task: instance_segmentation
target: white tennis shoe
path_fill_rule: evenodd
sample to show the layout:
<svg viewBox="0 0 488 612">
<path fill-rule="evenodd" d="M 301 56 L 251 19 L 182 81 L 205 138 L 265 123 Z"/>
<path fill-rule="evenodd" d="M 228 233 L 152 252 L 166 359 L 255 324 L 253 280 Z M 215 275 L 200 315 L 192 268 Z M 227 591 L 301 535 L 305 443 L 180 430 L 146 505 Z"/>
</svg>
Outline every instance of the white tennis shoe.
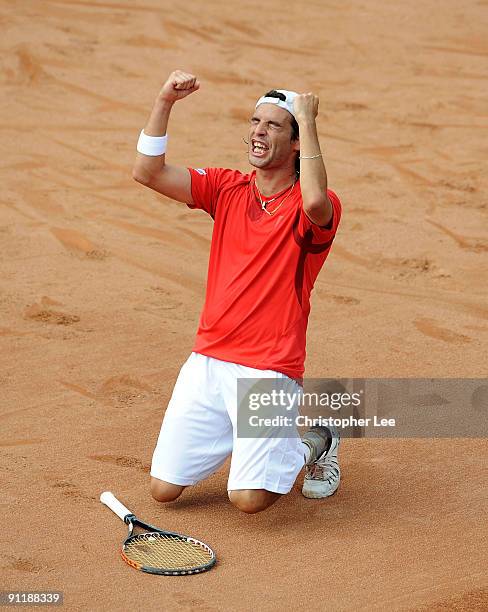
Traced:
<svg viewBox="0 0 488 612">
<path fill-rule="evenodd" d="M 305 477 L 302 489 L 302 493 L 305 497 L 318 499 L 333 495 L 339 487 L 341 474 L 338 462 L 338 450 L 340 442 L 340 436 L 338 431 L 334 428 L 321 427 L 314 430 L 323 430 L 326 436 L 329 429 L 332 438 L 330 448 L 319 456 L 318 459 L 306 466 L 306 470 Z"/>
</svg>

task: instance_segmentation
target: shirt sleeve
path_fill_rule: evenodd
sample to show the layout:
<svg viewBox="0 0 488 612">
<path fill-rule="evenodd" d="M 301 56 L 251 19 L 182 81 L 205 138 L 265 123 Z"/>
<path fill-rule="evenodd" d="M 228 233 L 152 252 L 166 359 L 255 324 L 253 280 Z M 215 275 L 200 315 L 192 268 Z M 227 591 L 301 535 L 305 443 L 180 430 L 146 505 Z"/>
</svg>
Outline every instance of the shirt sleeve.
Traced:
<svg viewBox="0 0 488 612">
<path fill-rule="evenodd" d="M 320 226 L 311 221 L 307 216 L 302 207 L 300 213 L 299 225 L 298 227 L 300 235 L 303 236 L 310 228 L 312 231 L 316 242 L 320 243 L 330 241 L 334 236 L 337 230 L 341 218 L 342 206 L 339 198 L 336 193 L 329 189 L 327 189 L 327 194 L 332 205 L 333 211 L 332 217 L 327 226 Z"/>
<path fill-rule="evenodd" d="M 204 210 L 213 218 L 215 218 L 220 191 L 224 185 L 235 179 L 236 171 L 222 168 L 188 168 L 191 179 L 191 189 L 193 204 L 186 203 L 188 207 Z"/>
</svg>

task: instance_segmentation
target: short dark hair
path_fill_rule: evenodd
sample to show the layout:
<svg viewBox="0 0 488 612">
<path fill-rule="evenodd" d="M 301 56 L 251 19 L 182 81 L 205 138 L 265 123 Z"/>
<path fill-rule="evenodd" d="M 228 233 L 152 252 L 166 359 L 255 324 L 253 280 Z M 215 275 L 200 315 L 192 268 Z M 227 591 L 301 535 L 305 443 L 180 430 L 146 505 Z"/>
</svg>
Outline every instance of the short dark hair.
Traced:
<svg viewBox="0 0 488 612">
<path fill-rule="evenodd" d="M 291 114 L 291 121 L 292 133 L 291 140 L 297 140 L 299 137 L 299 126 L 294 116 Z M 271 90 L 265 94 L 265 97 L 272 97 L 277 98 L 283 101 L 286 101 L 286 96 L 282 93 L 276 90 Z M 295 171 L 298 177 L 300 170 L 299 150 L 295 160 Z"/>
</svg>

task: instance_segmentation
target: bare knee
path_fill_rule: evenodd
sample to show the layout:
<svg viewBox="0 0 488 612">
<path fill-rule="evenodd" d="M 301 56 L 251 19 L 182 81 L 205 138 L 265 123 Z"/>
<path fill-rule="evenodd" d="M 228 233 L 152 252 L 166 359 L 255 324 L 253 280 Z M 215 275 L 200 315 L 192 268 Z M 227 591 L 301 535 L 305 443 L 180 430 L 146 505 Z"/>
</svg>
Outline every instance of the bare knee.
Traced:
<svg viewBox="0 0 488 612">
<path fill-rule="evenodd" d="M 170 483 L 151 477 L 150 489 L 151 495 L 156 501 L 163 502 L 170 502 L 176 500 L 180 496 L 182 492 L 185 488 L 185 486 L 177 485 Z"/>
<path fill-rule="evenodd" d="M 262 489 L 258 489 L 254 490 L 234 490 L 229 492 L 229 499 L 234 506 L 245 513 L 252 514 L 260 512 L 266 509 L 278 500 L 281 496 L 281 494 L 275 493 Z"/>
</svg>

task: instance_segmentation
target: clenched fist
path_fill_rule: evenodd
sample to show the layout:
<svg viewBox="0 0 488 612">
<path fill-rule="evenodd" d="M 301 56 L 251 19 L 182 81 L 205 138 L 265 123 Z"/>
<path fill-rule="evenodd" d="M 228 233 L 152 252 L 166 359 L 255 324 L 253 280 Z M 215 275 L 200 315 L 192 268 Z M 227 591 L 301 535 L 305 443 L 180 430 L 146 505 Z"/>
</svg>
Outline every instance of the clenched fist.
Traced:
<svg viewBox="0 0 488 612">
<path fill-rule="evenodd" d="M 307 93 L 297 95 L 294 100 L 294 111 L 295 117 L 298 123 L 305 121 L 315 120 L 318 113 L 319 97 L 309 92 Z"/>
<path fill-rule="evenodd" d="M 159 93 L 159 98 L 169 102 L 173 102 L 182 99 L 200 88 L 200 84 L 194 75 L 176 69 L 176 71 L 172 72 L 165 84 L 163 86 Z"/>
</svg>

